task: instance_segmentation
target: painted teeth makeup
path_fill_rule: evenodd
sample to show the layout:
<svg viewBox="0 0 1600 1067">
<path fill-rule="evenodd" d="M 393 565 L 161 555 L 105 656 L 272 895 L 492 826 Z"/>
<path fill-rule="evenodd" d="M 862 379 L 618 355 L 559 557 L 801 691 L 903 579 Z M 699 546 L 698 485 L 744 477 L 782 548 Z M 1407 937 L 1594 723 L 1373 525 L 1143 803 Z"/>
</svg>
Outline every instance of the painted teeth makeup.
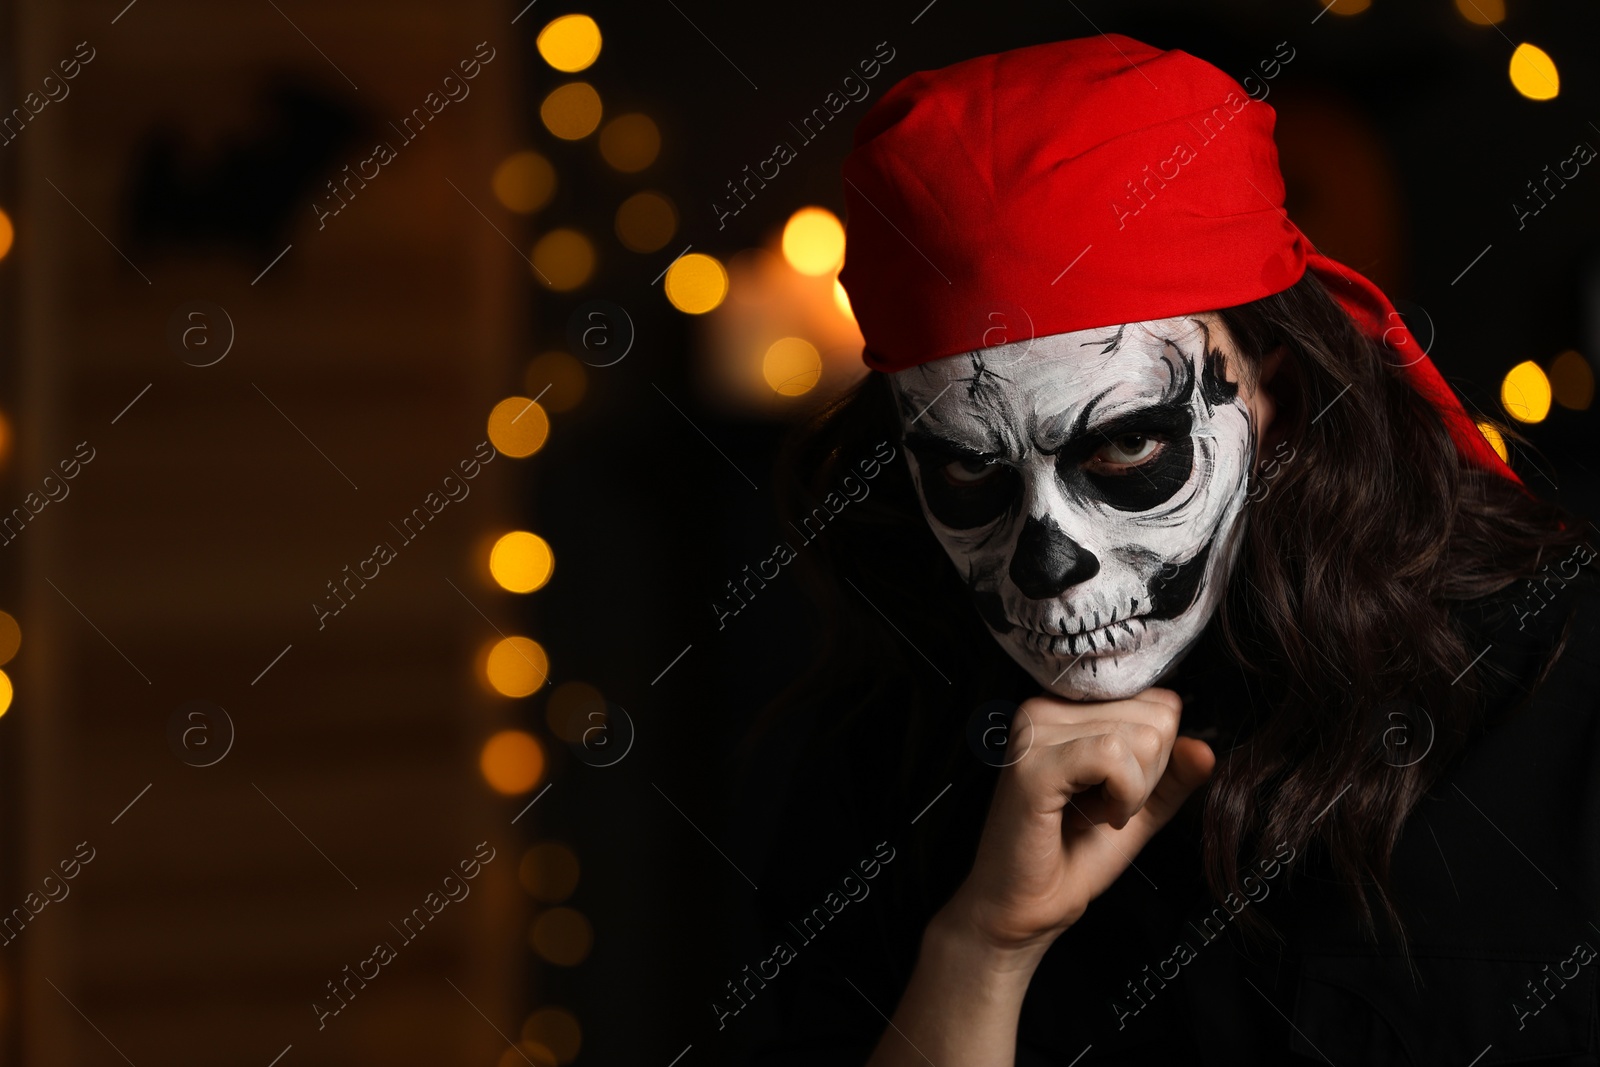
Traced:
<svg viewBox="0 0 1600 1067">
<path fill-rule="evenodd" d="M 1089 701 L 1127 698 L 1156 683 L 1194 644 L 1220 601 L 1237 549 L 1255 443 L 1252 413 L 1225 374 L 1224 330 L 1207 316 L 1190 316 L 1073 332 L 964 353 L 895 372 L 891 377 L 915 480 L 927 520 L 972 592 L 980 614 L 1002 647 L 1043 686 L 1064 698 Z"/>
</svg>

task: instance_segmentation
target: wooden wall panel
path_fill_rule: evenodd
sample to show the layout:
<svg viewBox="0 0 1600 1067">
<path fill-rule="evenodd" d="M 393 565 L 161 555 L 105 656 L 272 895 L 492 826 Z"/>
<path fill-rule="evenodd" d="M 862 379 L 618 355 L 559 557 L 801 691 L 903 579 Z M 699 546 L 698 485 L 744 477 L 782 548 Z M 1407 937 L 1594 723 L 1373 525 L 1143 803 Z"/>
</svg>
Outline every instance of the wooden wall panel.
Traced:
<svg viewBox="0 0 1600 1067">
<path fill-rule="evenodd" d="M 516 808 L 487 794 L 475 767 L 479 744 L 509 713 L 474 681 L 473 659 L 510 607 L 478 577 L 485 534 L 507 524 L 517 461 L 500 457 L 322 631 L 310 606 L 344 564 L 359 560 L 481 440 L 488 408 L 514 386 L 528 268 L 459 193 L 497 219 L 487 175 L 513 143 L 523 35 L 497 3 L 135 3 L 55 4 L 26 0 L 12 6 L 11 98 L 86 39 L 97 51 L 63 100 L 46 108 L 0 156 L 18 244 L 4 265 L 11 303 L 3 408 L 18 432 L 0 503 L 10 508 L 82 439 L 96 450 L 65 499 L 47 506 L 0 555 L 9 609 L 25 627 L 15 706 L 0 723 L 8 805 L 1 907 L 10 907 L 81 840 L 97 849 L 63 901 L 49 905 L 1 954 L 7 1063 L 267 1063 L 292 1044 L 281 1064 L 493 1062 L 506 1047 L 477 1009 L 513 1035 L 521 1017 L 525 906 L 516 884 Z M 452 104 L 323 230 L 302 194 L 281 237 L 290 250 L 253 284 L 275 254 L 219 247 L 141 245 L 131 237 L 129 194 L 142 143 L 163 123 L 201 154 L 258 134 L 260 82 L 284 71 L 379 123 L 406 113 L 482 40 L 497 48 L 464 101 Z M 200 697 L 224 706 L 238 728 L 233 750 L 214 767 L 186 767 L 168 747 L 167 720 L 178 705 Z M 238 330 L 233 350 L 214 367 L 188 367 L 167 344 L 168 319 L 193 298 L 224 306 Z M 464 903 L 452 905 L 411 945 L 387 931 L 483 840 L 498 850 Z M 334 976 L 387 936 L 399 957 L 320 1033 L 310 1005 Z M 328 176 L 371 151 L 365 134 L 336 151 Z"/>
</svg>

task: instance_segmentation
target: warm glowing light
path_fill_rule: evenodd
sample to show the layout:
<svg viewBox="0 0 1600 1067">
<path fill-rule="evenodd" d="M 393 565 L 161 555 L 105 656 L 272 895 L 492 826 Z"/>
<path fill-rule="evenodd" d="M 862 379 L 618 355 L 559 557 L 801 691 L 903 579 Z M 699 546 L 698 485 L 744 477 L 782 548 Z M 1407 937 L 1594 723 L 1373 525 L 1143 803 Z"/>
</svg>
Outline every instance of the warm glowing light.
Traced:
<svg viewBox="0 0 1600 1067">
<path fill-rule="evenodd" d="M 843 259 L 845 244 L 844 227 L 832 212 L 820 207 L 806 207 L 794 213 L 783 228 L 782 247 L 785 258 L 795 270 L 810 276 L 821 276 L 837 269 Z"/>
<path fill-rule="evenodd" d="M 546 911 L 535 919 L 530 930 L 529 943 L 546 961 L 563 966 L 576 966 L 587 957 L 592 946 L 593 932 L 589 920 L 579 912 L 569 907 L 556 907 Z"/>
<path fill-rule="evenodd" d="M 0 468 L 9 463 L 14 436 L 10 419 L 4 412 L 0 412 Z"/>
<path fill-rule="evenodd" d="M 556 291 L 568 291 L 579 287 L 589 280 L 595 268 L 596 257 L 593 243 L 581 232 L 566 227 L 547 232 L 535 245 L 531 255 L 531 261 L 536 277 L 549 288 Z"/>
<path fill-rule="evenodd" d="M 1549 377 L 1555 402 L 1571 410 L 1587 410 L 1593 401 L 1595 382 L 1593 370 L 1581 354 L 1573 350 L 1566 350 L 1556 357 L 1550 366 Z"/>
<path fill-rule="evenodd" d="M 820 378 L 822 367 L 821 356 L 815 346 L 801 338 L 787 337 L 774 342 L 767 350 L 763 358 L 763 376 L 770 387 L 780 395 L 797 396 L 810 391 Z"/>
<path fill-rule="evenodd" d="M 672 202 L 662 194 L 652 191 L 645 191 L 632 195 L 619 206 L 615 219 L 615 232 L 624 246 L 635 252 L 646 253 L 657 251 L 666 245 L 676 231 L 678 216 Z"/>
<path fill-rule="evenodd" d="M 577 1020 L 571 1012 L 564 1007 L 551 1006 L 538 1009 L 523 1023 L 522 1034 L 523 1040 L 538 1043 L 551 1051 L 561 1065 L 569 1063 L 577 1058 L 581 1045 L 581 1029 Z"/>
<path fill-rule="evenodd" d="M 22 637 L 20 626 L 16 619 L 8 613 L 0 611 L 0 666 L 8 663 L 13 659 L 19 650 Z"/>
<path fill-rule="evenodd" d="M 8 214 L 0 209 L 0 259 L 4 258 L 10 251 L 14 241 L 14 226 Z"/>
<path fill-rule="evenodd" d="M 1545 419 L 1549 412 L 1552 398 L 1551 385 L 1543 370 L 1533 361 L 1525 361 L 1513 367 L 1506 375 L 1501 386 L 1501 404 L 1512 418 L 1525 423 L 1537 423 Z"/>
<path fill-rule="evenodd" d="M 840 281 L 836 277 L 833 286 L 833 297 L 835 304 L 842 314 L 853 321 L 854 317 L 848 294 Z"/>
<path fill-rule="evenodd" d="M 547 204 L 554 193 L 557 182 L 556 170 L 544 156 L 532 151 L 521 151 L 509 156 L 497 166 L 492 177 L 492 187 L 496 197 L 507 209 L 524 214 L 536 211 Z"/>
<path fill-rule="evenodd" d="M 580 869 L 577 858 L 568 846 L 560 842 L 548 841 L 531 846 L 524 854 L 518 867 L 518 878 L 524 889 L 535 899 L 543 903 L 558 904 L 570 897 L 578 884 Z"/>
<path fill-rule="evenodd" d="M 514 636 L 500 639 L 490 647 L 484 665 L 485 678 L 494 690 L 507 697 L 525 697 L 538 690 L 546 681 L 548 674 L 548 659 L 544 649 L 536 642 L 526 637 Z"/>
<path fill-rule="evenodd" d="M 553 135 L 566 140 L 577 140 L 587 136 L 599 125 L 602 115 L 601 99 L 595 89 L 587 83 L 579 81 L 560 86 L 546 96 L 540 107 L 541 120 Z"/>
<path fill-rule="evenodd" d="M 500 453 L 513 458 L 525 457 L 537 451 L 546 440 L 549 430 L 548 417 L 540 406 L 530 398 L 514 396 L 500 401 L 492 410 L 488 420 L 487 431 L 490 441 Z"/>
<path fill-rule="evenodd" d="M 537 590 L 547 583 L 553 570 L 553 555 L 549 545 L 543 538 L 526 531 L 512 531 L 498 539 L 490 553 L 489 568 L 496 582 L 507 591 L 521 593 Z"/>
<path fill-rule="evenodd" d="M 586 730 L 596 726 L 605 727 L 607 718 L 605 700 L 600 691 L 593 686 L 581 681 L 568 681 L 555 687 L 546 703 L 546 724 L 555 736 L 566 742 L 575 743 L 583 739 Z"/>
<path fill-rule="evenodd" d="M 1523 43 L 1515 49 L 1509 65 L 1509 75 L 1516 90 L 1528 99 L 1545 100 L 1556 98 L 1559 90 L 1559 77 L 1555 63 L 1547 53 L 1532 44 Z"/>
<path fill-rule="evenodd" d="M 0 669 L 0 715 L 4 715 L 11 705 L 14 694 L 13 684 L 8 674 Z"/>
<path fill-rule="evenodd" d="M 1503 461 L 1509 462 L 1509 455 L 1503 434 L 1493 423 L 1486 421 L 1477 421 L 1476 427 Z"/>
<path fill-rule="evenodd" d="M 679 258 L 669 267 L 665 277 L 665 291 L 668 299 L 678 310 L 692 314 L 702 314 L 716 308 L 728 294 L 728 273 L 721 263 L 712 256 L 696 253 L 689 253 Z"/>
<path fill-rule="evenodd" d="M 614 168 L 625 173 L 633 173 L 645 169 L 657 158 L 661 144 L 660 132 L 654 121 L 644 114 L 631 113 L 617 116 L 602 129 L 599 140 L 602 157 Z"/>
<path fill-rule="evenodd" d="M 504 730 L 492 735 L 484 745 L 480 755 L 480 770 L 490 787 L 501 794 L 514 795 L 527 792 L 537 785 L 543 773 L 545 762 L 543 750 L 536 738 L 521 730 Z"/>
<path fill-rule="evenodd" d="M 1355 15 L 1366 11 L 1370 6 L 1371 0 L 1333 0 L 1332 5 L 1326 5 L 1333 13 L 1346 16 Z"/>
<path fill-rule="evenodd" d="M 1494 25 L 1504 20 L 1506 12 L 1503 0 L 1455 0 L 1457 9 L 1462 16 L 1474 24 L 1486 26 Z"/>
<path fill-rule="evenodd" d="M 554 19 L 541 30 L 536 39 L 536 46 L 540 54 L 550 66 L 562 72 L 571 73 L 586 69 L 598 58 L 602 44 L 602 37 L 598 26 L 590 16 L 582 14 L 570 14 Z"/>
<path fill-rule="evenodd" d="M 586 392 L 587 372 L 580 360 L 565 352 L 553 350 L 543 353 L 531 360 L 524 374 L 524 384 L 531 393 L 540 396 L 540 403 L 546 410 L 559 413 L 569 411 L 578 405 Z"/>
</svg>

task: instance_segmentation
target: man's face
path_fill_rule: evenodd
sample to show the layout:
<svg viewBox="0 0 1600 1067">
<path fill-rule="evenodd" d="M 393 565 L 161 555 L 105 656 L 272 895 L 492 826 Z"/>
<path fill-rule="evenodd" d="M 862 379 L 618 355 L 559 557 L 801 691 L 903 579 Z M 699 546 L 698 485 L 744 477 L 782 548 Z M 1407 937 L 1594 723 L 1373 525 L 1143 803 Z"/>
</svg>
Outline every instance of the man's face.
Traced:
<svg viewBox="0 0 1600 1067">
<path fill-rule="evenodd" d="M 1156 683 L 1195 642 L 1220 601 L 1236 553 L 1249 472 L 1256 455 L 1256 415 L 1236 383 L 1241 360 L 1216 317 L 1197 315 L 1054 335 L 953 356 L 894 373 L 892 379 L 915 479 L 928 522 L 972 590 L 981 615 L 1004 649 L 1044 687 L 1069 700 L 1109 700 L 1129 697 Z"/>
</svg>

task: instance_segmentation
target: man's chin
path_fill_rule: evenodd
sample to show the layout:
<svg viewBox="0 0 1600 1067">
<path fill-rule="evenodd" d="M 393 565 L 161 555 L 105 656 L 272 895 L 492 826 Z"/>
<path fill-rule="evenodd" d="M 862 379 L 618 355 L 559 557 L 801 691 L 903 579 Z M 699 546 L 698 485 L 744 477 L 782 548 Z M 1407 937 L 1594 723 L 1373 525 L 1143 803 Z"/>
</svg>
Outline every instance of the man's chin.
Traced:
<svg viewBox="0 0 1600 1067">
<path fill-rule="evenodd" d="M 1076 702 L 1095 702 L 1127 699 L 1163 682 L 1193 642 L 1193 634 L 1165 634 L 1166 640 L 1147 641 L 1137 649 L 1124 654 L 1093 654 L 1075 657 L 1046 654 L 1002 642 L 1007 651 L 1044 689 L 1065 700 Z"/>
<path fill-rule="evenodd" d="M 1029 665 L 1030 673 L 1046 690 L 1063 699 L 1075 702 L 1096 702 L 1129 699 L 1151 687 L 1163 672 L 1163 664 L 1129 664 L 1127 660 L 1147 658 L 1136 653 L 1119 662 L 1109 659 L 1094 666 L 1085 674 L 1072 667 L 1063 674 L 1058 670 L 1054 675 L 1035 665 Z M 1087 658 L 1083 665 L 1089 665 Z"/>
</svg>

